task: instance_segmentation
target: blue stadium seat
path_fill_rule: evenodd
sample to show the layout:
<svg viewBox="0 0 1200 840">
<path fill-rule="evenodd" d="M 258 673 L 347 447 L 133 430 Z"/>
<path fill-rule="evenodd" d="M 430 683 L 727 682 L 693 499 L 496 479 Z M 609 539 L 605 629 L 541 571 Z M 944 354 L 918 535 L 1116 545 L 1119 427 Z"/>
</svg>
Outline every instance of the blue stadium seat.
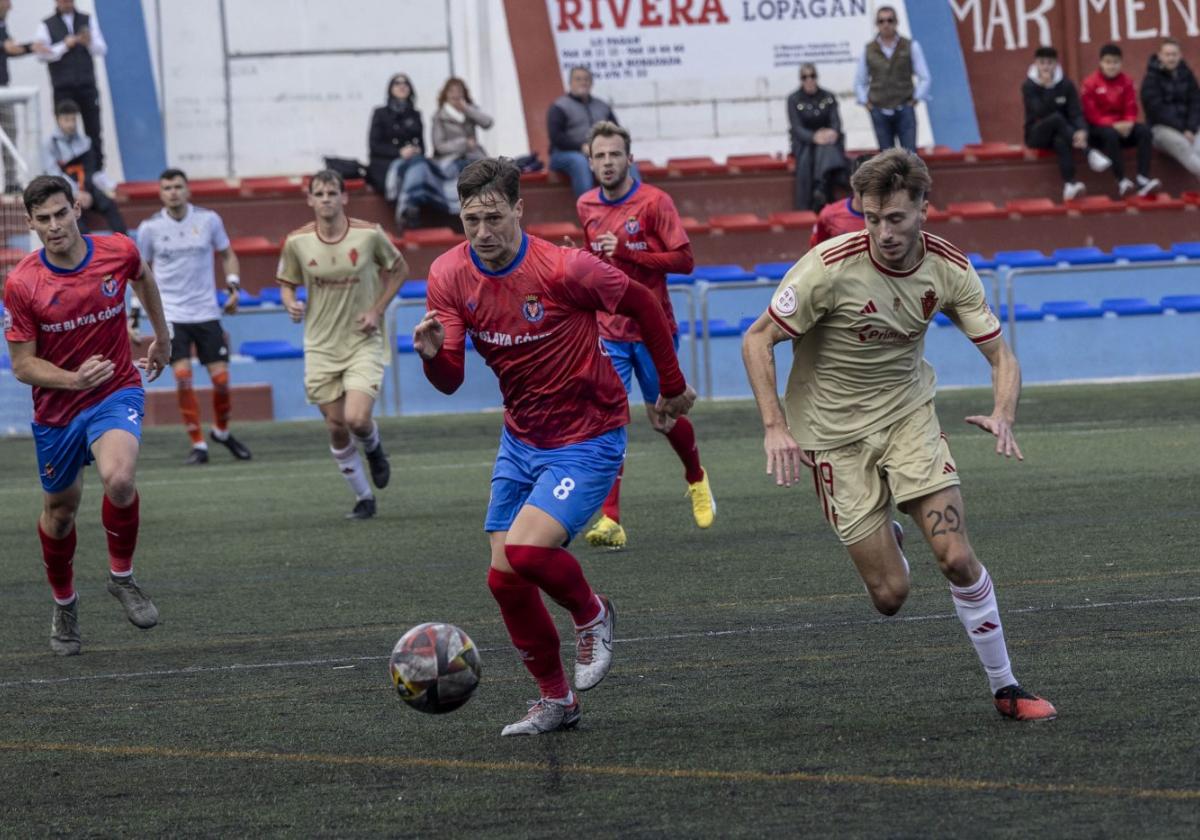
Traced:
<svg viewBox="0 0 1200 840">
<path fill-rule="evenodd" d="M 753 281 L 757 279 L 757 275 L 746 271 L 737 265 L 725 264 L 720 265 L 696 266 L 692 273 L 695 278 L 711 282 L 728 282 Z"/>
<path fill-rule="evenodd" d="M 1040 250 L 1027 250 L 997 251 L 994 256 L 994 261 L 997 266 L 1006 266 L 1011 268 L 1046 267 L 1055 265 L 1058 260 L 1045 256 Z"/>
<path fill-rule="evenodd" d="M 734 337 L 742 335 L 738 325 L 729 323 L 723 319 L 711 319 L 708 323 L 710 337 L 716 338 L 723 337 Z"/>
<path fill-rule="evenodd" d="M 1175 295 L 1171 296 L 1164 296 L 1161 300 L 1161 305 L 1165 308 L 1174 310 L 1180 313 L 1185 313 L 1200 312 L 1200 295 Z"/>
<path fill-rule="evenodd" d="M 285 340 L 263 340 L 261 341 L 247 341 L 242 343 L 239 349 L 241 355 L 249 356 L 257 360 L 269 360 L 303 358 L 303 349 Z"/>
<path fill-rule="evenodd" d="M 1048 301 L 1042 304 L 1041 310 L 1044 315 L 1053 316 L 1059 319 L 1097 318 L 1103 316 L 1103 310 L 1099 307 L 1080 300 L 1068 300 L 1064 301 Z"/>
<path fill-rule="evenodd" d="M 759 277 L 774 280 L 781 280 L 794 263 L 790 262 L 770 262 L 756 264 L 753 268 L 753 272 Z"/>
<path fill-rule="evenodd" d="M 0 370 L 11 370 L 12 366 L 10 357 L 6 354 L 0 354 Z"/>
<path fill-rule="evenodd" d="M 410 279 L 404 282 L 397 295 L 400 299 L 420 299 L 426 297 L 427 289 L 427 281 L 423 279 L 418 280 Z"/>
<path fill-rule="evenodd" d="M 987 259 L 981 254 L 976 252 L 968 253 L 968 258 L 971 264 L 976 270 L 995 269 L 997 266 L 996 261 Z"/>
<path fill-rule="evenodd" d="M 953 323 L 950 318 L 940 311 L 933 316 L 933 322 L 939 326 L 951 326 Z"/>
<path fill-rule="evenodd" d="M 1169 260 L 1174 259 L 1174 255 L 1170 252 L 1153 243 L 1136 244 L 1115 246 L 1112 250 L 1113 256 L 1133 262 Z"/>
<path fill-rule="evenodd" d="M 1181 243 L 1173 243 L 1171 247 L 1171 253 L 1177 257 L 1183 257 L 1189 259 L 1200 259 L 1200 242 L 1183 242 Z"/>
<path fill-rule="evenodd" d="M 1145 315 L 1157 315 L 1163 313 L 1163 306 L 1143 298 L 1106 298 L 1101 301 L 1101 308 L 1106 312 L 1112 312 L 1120 316 Z"/>
<path fill-rule="evenodd" d="M 282 305 L 281 292 L 277 284 L 262 289 L 259 293 L 259 299 L 264 304 Z"/>
<path fill-rule="evenodd" d="M 1116 257 L 1110 254 L 1106 254 L 1103 250 L 1095 246 L 1063 248 L 1054 250 L 1052 257 L 1059 262 L 1065 262 L 1071 265 L 1085 265 L 1110 264 L 1116 262 Z"/>
<path fill-rule="evenodd" d="M 245 290 L 239 288 L 238 293 L 238 304 L 240 308 L 260 306 L 262 302 L 259 298 L 252 295 Z M 223 307 L 228 299 L 229 295 L 224 289 L 217 291 L 217 297 L 218 305 Z"/>
<path fill-rule="evenodd" d="M 403 333 L 397 336 L 397 351 L 400 353 L 414 353 L 413 339 L 411 334 L 403 334 Z"/>
<path fill-rule="evenodd" d="M 739 323 L 739 332 L 743 334 L 757 321 L 757 316 L 748 316 L 741 319 Z"/>
<path fill-rule="evenodd" d="M 667 273 L 667 282 L 668 286 L 682 286 L 684 285 L 691 286 L 695 284 L 696 278 L 690 275 L 683 274 Z"/>
<path fill-rule="evenodd" d="M 1022 303 L 1015 303 L 1013 313 L 1015 321 L 1023 321 L 1042 320 L 1044 314 L 1039 310 Z M 1001 304 L 999 312 L 999 316 L 1001 320 L 1007 322 L 1008 318 L 1008 308 L 1007 304 Z"/>
</svg>

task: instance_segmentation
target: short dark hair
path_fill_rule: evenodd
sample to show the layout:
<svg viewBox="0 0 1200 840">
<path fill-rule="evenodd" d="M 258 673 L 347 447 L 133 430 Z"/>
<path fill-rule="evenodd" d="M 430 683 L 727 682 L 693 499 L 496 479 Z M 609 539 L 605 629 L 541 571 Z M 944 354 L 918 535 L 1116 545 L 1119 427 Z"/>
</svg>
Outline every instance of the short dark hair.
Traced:
<svg viewBox="0 0 1200 840">
<path fill-rule="evenodd" d="M 593 78 L 593 74 L 589 67 L 582 65 L 574 65 L 569 68 L 567 76 L 568 80 L 573 76 L 576 71 L 581 71 L 587 74 L 589 78 Z"/>
<path fill-rule="evenodd" d="M 927 166 L 918 155 L 905 149 L 895 148 L 879 153 L 861 165 L 851 178 L 851 187 L 861 196 L 875 195 L 884 198 L 900 191 L 905 191 L 913 202 L 920 202 L 931 190 L 932 180 Z"/>
<path fill-rule="evenodd" d="M 1100 48 L 1099 55 L 1101 59 L 1107 56 L 1114 56 L 1118 58 L 1122 58 L 1122 52 L 1119 46 L 1114 43 L 1106 43 Z"/>
<path fill-rule="evenodd" d="M 1170 45 L 1180 49 L 1182 49 L 1181 43 L 1176 39 L 1171 37 L 1167 37 L 1162 40 L 1159 47 L 1160 49 L 1164 46 Z"/>
<path fill-rule="evenodd" d="M 1052 59 L 1057 60 L 1059 56 L 1057 50 L 1051 46 L 1040 46 L 1035 51 L 1034 56 L 1035 60 L 1040 59 Z"/>
<path fill-rule="evenodd" d="M 319 182 L 321 183 L 332 184 L 336 186 L 339 192 L 345 192 L 345 185 L 343 177 L 339 173 L 334 170 L 326 168 L 318 171 L 311 176 L 307 188 L 310 195 L 313 189 L 313 185 Z"/>
<path fill-rule="evenodd" d="M 886 11 L 891 13 L 893 17 L 898 19 L 898 15 L 894 7 L 889 5 L 881 5 L 876 8 L 876 18 L 878 18 L 879 13 Z"/>
<path fill-rule="evenodd" d="M 602 120 L 593 125 L 588 138 L 588 143 L 589 151 L 596 137 L 619 137 L 623 140 L 626 154 L 630 154 L 631 150 L 631 140 L 629 132 L 624 128 L 617 124 L 606 120 Z"/>
<path fill-rule="evenodd" d="M 875 156 L 874 153 L 869 152 L 856 156 L 851 162 L 849 173 L 851 178 L 858 171 L 860 167 Z"/>
<path fill-rule="evenodd" d="M 71 114 L 81 114 L 80 106 L 73 99 L 63 99 L 58 102 L 55 107 L 55 116 Z"/>
<path fill-rule="evenodd" d="M 160 174 L 159 179 L 160 181 L 167 180 L 172 180 L 180 177 L 185 183 L 189 182 L 187 176 L 184 171 L 178 168 L 167 168 Z"/>
<path fill-rule="evenodd" d="M 481 159 L 470 164 L 464 168 L 458 179 L 457 188 L 460 203 L 465 204 L 469 199 L 489 193 L 495 193 L 504 197 L 511 207 L 520 199 L 520 170 L 511 159 L 503 157 Z"/>
<path fill-rule="evenodd" d="M 23 201 L 27 214 L 31 217 L 34 208 L 44 203 L 55 194 L 63 194 L 71 204 L 74 200 L 74 194 L 70 184 L 62 176 L 50 175 L 42 175 L 34 178 L 26 187 L 23 193 Z"/>
</svg>

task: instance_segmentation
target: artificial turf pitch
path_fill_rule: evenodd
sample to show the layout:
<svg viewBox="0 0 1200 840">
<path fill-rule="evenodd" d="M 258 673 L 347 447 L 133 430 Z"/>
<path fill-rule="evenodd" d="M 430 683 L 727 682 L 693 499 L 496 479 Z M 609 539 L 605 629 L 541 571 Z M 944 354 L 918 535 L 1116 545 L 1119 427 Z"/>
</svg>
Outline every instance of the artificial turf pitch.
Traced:
<svg viewBox="0 0 1200 840">
<path fill-rule="evenodd" d="M 811 484 L 780 490 L 763 475 L 760 426 L 750 403 L 702 404 L 693 416 L 720 507 L 715 527 L 704 533 L 693 526 L 677 459 L 636 410 L 622 499 L 631 546 L 620 554 L 574 545 L 595 588 L 613 597 L 618 613 L 615 666 L 603 684 L 585 695 L 580 729 L 538 738 L 500 739 L 499 728 L 522 715 L 535 690 L 506 637 L 485 582 L 488 551 L 480 529 L 500 421 L 498 414 L 389 420 L 382 424 L 394 471 L 373 522 L 344 522 L 352 502 L 317 423 L 244 425 L 238 432 L 256 453 L 252 463 L 234 463 L 218 446 L 206 468 L 182 468 L 187 441 L 178 428 L 146 432 L 139 472 L 143 526 L 134 570 L 161 610 L 161 626 L 139 632 L 107 593 L 97 475 L 88 470 L 76 561 L 85 649 L 80 657 L 57 659 L 46 644 L 51 607 L 33 522 L 41 505 L 31 441 L 0 440 L 0 835 L 431 836 L 1193 837 L 1200 831 L 1200 676 L 1200 469 L 1200 380 L 1027 389 L 1017 433 L 1027 461 L 1007 462 L 962 417 L 991 407 L 986 391 L 945 392 L 937 403 L 964 481 L 969 533 L 995 581 L 1017 676 L 1058 706 L 1059 720 L 1033 725 L 1001 719 L 929 551 L 909 527 L 914 590 L 899 617 L 875 615 L 848 560 L 819 514 Z M 463 626 L 483 651 L 484 678 L 477 696 L 461 711 L 438 717 L 412 712 L 398 701 L 385 671 L 390 647 L 406 628 L 430 619 Z M 569 657 L 570 620 L 553 604 Z"/>
</svg>

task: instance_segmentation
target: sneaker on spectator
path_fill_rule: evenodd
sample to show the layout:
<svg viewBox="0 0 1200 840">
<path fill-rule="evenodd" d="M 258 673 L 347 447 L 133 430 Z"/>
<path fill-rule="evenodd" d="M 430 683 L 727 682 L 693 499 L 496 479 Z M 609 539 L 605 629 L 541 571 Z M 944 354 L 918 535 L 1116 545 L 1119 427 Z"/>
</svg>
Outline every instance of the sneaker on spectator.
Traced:
<svg viewBox="0 0 1200 840">
<path fill-rule="evenodd" d="M 1082 182 L 1077 181 L 1065 183 L 1063 189 L 1063 201 L 1068 202 L 1074 200 L 1086 191 L 1086 185 Z"/>
<path fill-rule="evenodd" d="M 1120 180 L 1118 184 L 1118 196 L 1122 198 L 1126 197 L 1130 193 L 1134 191 L 1135 187 L 1134 182 L 1126 178 Z"/>
<path fill-rule="evenodd" d="M 1160 180 L 1155 178 L 1148 178 L 1142 175 L 1137 175 L 1137 196 L 1146 196 L 1158 190 L 1161 185 Z"/>
<path fill-rule="evenodd" d="M 1112 165 L 1111 159 L 1095 149 L 1090 149 L 1087 155 L 1088 166 L 1095 172 L 1103 172 L 1109 169 Z"/>
</svg>

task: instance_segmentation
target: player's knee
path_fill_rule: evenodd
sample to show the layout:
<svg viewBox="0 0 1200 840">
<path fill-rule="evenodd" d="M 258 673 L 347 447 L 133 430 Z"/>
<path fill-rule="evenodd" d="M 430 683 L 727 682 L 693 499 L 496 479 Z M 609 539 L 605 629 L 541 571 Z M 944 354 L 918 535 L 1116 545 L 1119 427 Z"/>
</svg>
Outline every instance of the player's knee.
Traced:
<svg viewBox="0 0 1200 840">
<path fill-rule="evenodd" d="M 50 526 L 46 529 L 49 535 L 56 539 L 60 539 L 66 536 L 71 530 L 74 524 L 77 511 L 77 505 L 64 502 L 48 502 L 44 508 L 44 524 Z"/>
<path fill-rule="evenodd" d="M 345 426 L 354 434 L 360 437 L 369 437 L 372 431 L 372 419 L 369 413 L 364 415 L 353 415 L 347 417 Z"/>
<path fill-rule="evenodd" d="M 975 562 L 975 557 L 970 545 L 964 542 L 959 542 L 935 552 L 939 566 L 944 575 L 952 579 L 958 579 L 968 575 Z"/>
<path fill-rule="evenodd" d="M 135 473 L 133 465 L 118 467 L 102 477 L 105 495 L 118 507 L 124 507 L 130 505 L 136 495 Z"/>
<path fill-rule="evenodd" d="M 909 593 L 909 585 L 907 581 L 888 581 L 869 589 L 870 594 L 873 604 L 877 611 L 886 616 L 892 616 L 899 612 L 906 600 Z"/>
</svg>

